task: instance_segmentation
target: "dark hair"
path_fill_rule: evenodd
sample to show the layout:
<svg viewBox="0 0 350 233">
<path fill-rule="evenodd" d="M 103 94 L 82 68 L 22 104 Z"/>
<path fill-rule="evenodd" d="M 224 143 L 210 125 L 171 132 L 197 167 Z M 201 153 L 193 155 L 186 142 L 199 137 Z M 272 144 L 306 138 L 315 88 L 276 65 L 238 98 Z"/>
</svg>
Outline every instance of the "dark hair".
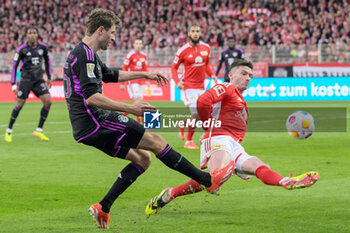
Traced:
<svg viewBox="0 0 350 233">
<path fill-rule="evenodd" d="M 102 26 L 106 29 L 104 30 L 108 30 L 114 25 L 117 27 L 121 27 L 122 24 L 120 19 L 112 11 L 100 8 L 97 8 L 90 12 L 87 19 L 86 24 L 87 29 L 86 32 L 87 35 L 90 36 L 101 26 Z"/>
<path fill-rule="evenodd" d="M 240 59 L 235 60 L 233 63 L 232 63 L 230 67 L 230 71 L 235 68 L 241 66 L 245 66 L 250 68 L 253 69 L 253 65 L 252 62 L 246 60 Z"/>
<path fill-rule="evenodd" d="M 201 30 L 201 27 L 200 26 L 196 24 L 191 24 L 193 25 L 189 25 L 187 29 L 187 33 L 190 32 L 191 28 L 194 27 L 199 27 Z"/>
<path fill-rule="evenodd" d="M 142 43 L 143 41 L 144 40 L 140 37 L 136 37 L 134 40 L 135 43 L 136 40 L 140 40 Z"/>
<path fill-rule="evenodd" d="M 26 34 L 30 31 L 28 30 L 32 30 L 32 29 L 36 31 L 37 34 L 39 34 L 37 27 L 33 25 L 32 25 L 28 27 L 27 27 L 25 31 L 25 35 Z"/>
<path fill-rule="evenodd" d="M 231 36 L 227 38 L 227 42 L 229 40 L 235 40 L 235 38 Z"/>
</svg>

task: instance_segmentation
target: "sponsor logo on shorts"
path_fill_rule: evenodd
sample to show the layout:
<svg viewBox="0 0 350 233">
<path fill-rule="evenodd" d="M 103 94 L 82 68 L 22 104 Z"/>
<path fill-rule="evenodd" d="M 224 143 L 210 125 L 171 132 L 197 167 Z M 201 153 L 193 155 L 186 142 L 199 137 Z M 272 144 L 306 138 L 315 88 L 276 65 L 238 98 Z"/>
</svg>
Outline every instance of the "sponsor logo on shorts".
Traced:
<svg viewBox="0 0 350 233">
<path fill-rule="evenodd" d="M 125 122 L 125 123 L 129 121 L 128 117 L 123 115 L 119 115 L 118 118 L 119 121 L 121 122 Z"/>
</svg>

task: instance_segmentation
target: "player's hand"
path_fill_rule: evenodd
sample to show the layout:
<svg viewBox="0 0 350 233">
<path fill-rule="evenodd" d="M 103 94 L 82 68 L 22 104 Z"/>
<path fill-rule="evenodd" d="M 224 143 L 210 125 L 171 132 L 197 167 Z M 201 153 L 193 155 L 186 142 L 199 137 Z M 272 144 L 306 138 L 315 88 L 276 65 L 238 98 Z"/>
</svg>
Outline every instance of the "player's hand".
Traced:
<svg viewBox="0 0 350 233">
<path fill-rule="evenodd" d="M 15 92 L 13 93 L 17 95 L 18 91 L 18 87 L 15 83 L 13 86 L 12 84 L 12 91 Z"/>
<path fill-rule="evenodd" d="M 47 85 L 49 89 L 52 87 L 52 81 L 51 80 L 47 80 Z"/>
<path fill-rule="evenodd" d="M 212 78 L 216 85 L 217 83 L 218 85 L 218 79 L 216 75 L 213 75 Z"/>
<path fill-rule="evenodd" d="M 143 114 L 143 112 L 150 111 L 156 111 L 157 109 L 157 108 L 153 106 L 148 103 L 141 100 L 138 100 L 134 102 L 131 107 L 130 113 L 135 115 L 138 116 L 142 116 Z"/>
<path fill-rule="evenodd" d="M 177 85 L 178 89 L 182 90 L 184 88 L 183 83 L 181 80 L 180 83 L 179 81 Z"/>
<path fill-rule="evenodd" d="M 125 85 L 123 84 L 120 85 L 120 90 L 124 91 L 125 89 Z"/>
<path fill-rule="evenodd" d="M 166 76 L 158 72 L 147 72 L 145 78 L 151 80 L 153 80 L 157 81 L 158 85 L 164 86 L 169 80 L 168 79 Z"/>
</svg>

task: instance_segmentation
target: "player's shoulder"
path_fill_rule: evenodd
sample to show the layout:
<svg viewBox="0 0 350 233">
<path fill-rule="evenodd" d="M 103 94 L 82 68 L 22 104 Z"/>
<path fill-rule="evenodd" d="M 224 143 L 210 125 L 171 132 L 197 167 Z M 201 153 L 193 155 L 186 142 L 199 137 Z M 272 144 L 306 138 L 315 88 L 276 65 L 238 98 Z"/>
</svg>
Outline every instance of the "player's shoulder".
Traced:
<svg viewBox="0 0 350 233">
<path fill-rule="evenodd" d="M 47 49 L 48 49 L 48 45 L 45 43 L 41 41 L 38 41 L 38 44 L 43 47 Z"/>
<path fill-rule="evenodd" d="M 136 51 L 132 50 L 128 53 L 127 54 L 125 57 L 126 59 L 130 59 L 133 54 L 134 56 L 135 52 Z"/>
<path fill-rule="evenodd" d="M 141 51 L 140 54 L 144 56 L 145 57 L 147 57 L 147 54 Z"/>
<path fill-rule="evenodd" d="M 210 49 L 210 48 L 209 44 L 206 43 L 202 41 L 200 41 L 199 43 L 202 47 L 206 47 L 204 48 Z"/>
<path fill-rule="evenodd" d="M 17 49 L 16 52 L 18 53 L 23 49 L 29 46 L 28 45 L 27 43 L 25 43 L 21 44 Z"/>
<path fill-rule="evenodd" d="M 221 49 L 221 54 L 224 54 L 228 52 L 229 50 L 230 49 L 226 48 L 222 50 Z"/>
<path fill-rule="evenodd" d="M 243 49 L 236 47 L 235 50 L 241 53 L 244 53 Z"/>
<path fill-rule="evenodd" d="M 82 42 L 81 42 L 71 51 L 70 55 L 71 54 L 81 62 L 95 62 L 95 58 L 94 53 L 91 49 Z"/>
<path fill-rule="evenodd" d="M 231 93 L 232 91 L 234 92 L 236 88 L 233 84 L 228 82 L 223 82 L 225 83 L 220 83 L 215 85 L 212 89 L 217 90 L 224 90 L 222 94 L 225 93 Z"/>
<path fill-rule="evenodd" d="M 179 48 L 177 51 L 176 55 L 178 56 L 182 55 L 180 54 L 183 53 L 186 49 L 191 48 L 191 47 L 190 43 L 186 43 L 186 44 Z"/>
</svg>

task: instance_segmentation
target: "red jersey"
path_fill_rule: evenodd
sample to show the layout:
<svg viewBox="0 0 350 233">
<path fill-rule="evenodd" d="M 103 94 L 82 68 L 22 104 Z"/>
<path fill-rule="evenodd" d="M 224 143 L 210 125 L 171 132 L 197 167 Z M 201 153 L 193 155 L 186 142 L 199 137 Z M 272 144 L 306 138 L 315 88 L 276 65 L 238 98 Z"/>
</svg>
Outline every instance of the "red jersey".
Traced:
<svg viewBox="0 0 350 233">
<path fill-rule="evenodd" d="M 124 71 L 148 71 L 147 66 L 147 58 L 146 54 L 142 52 L 138 53 L 137 53 L 133 50 L 129 52 L 125 57 L 122 69 Z M 142 84 L 142 80 L 140 79 L 136 80 L 132 80 L 128 82 L 130 83 L 135 83 Z"/>
<path fill-rule="evenodd" d="M 221 121 L 221 127 L 213 127 L 208 129 L 204 135 L 203 139 L 214 136 L 225 135 L 231 136 L 234 140 L 240 143 L 243 139 L 245 137 L 248 119 L 248 110 L 247 105 L 241 94 L 238 90 L 233 84 L 229 83 L 225 83 L 221 84 L 218 84 L 203 93 L 198 99 L 197 104 L 197 108 L 200 120 L 205 121 L 210 118 L 214 118 Z"/>
<path fill-rule="evenodd" d="M 193 46 L 189 43 L 187 43 L 178 50 L 171 68 L 172 77 L 177 85 L 179 81 L 177 70 L 182 62 L 184 66 L 184 78 L 183 76 L 184 89 L 204 89 L 205 72 L 211 77 L 214 73 L 209 63 L 210 48 L 209 45 L 203 42 L 199 42 L 198 46 Z"/>
</svg>

